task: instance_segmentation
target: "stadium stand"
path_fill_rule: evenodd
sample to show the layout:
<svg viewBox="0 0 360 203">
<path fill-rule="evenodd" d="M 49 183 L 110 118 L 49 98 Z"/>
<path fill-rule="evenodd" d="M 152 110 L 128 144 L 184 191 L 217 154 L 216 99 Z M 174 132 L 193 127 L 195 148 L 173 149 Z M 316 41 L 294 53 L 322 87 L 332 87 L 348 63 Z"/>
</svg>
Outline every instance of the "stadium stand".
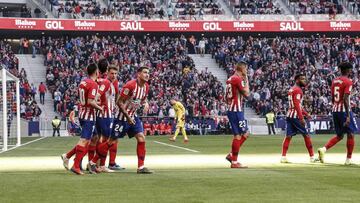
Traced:
<svg viewBox="0 0 360 203">
<path fill-rule="evenodd" d="M 354 87 L 357 93 L 352 97 L 359 98 L 359 89 L 358 80 L 360 64 L 360 38 L 343 37 L 334 39 L 319 36 L 310 38 L 282 38 L 278 37 L 274 39 L 262 38 L 251 38 L 245 39 L 241 37 L 235 38 L 210 38 L 208 41 L 209 52 L 213 54 L 219 65 L 227 71 L 229 75 L 233 73 L 233 65 L 240 61 L 247 61 L 250 67 L 249 72 L 251 80 L 251 89 L 252 95 L 251 104 L 258 114 L 265 115 L 270 109 L 274 109 L 279 115 L 285 115 L 287 107 L 287 90 L 292 84 L 290 78 L 299 72 L 304 72 L 307 76 L 309 84 L 305 92 L 304 104 L 306 109 L 313 115 L 329 115 L 331 112 L 331 98 L 330 91 L 331 80 L 335 77 L 338 63 L 349 60 L 355 64 L 354 75 L 355 73 Z M 354 100 L 352 111 L 359 115 L 360 111 L 360 101 Z"/>
<path fill-rule="evenodd" d="M 1 39 L 0 44 L 0 63 L 9 70 L 9 72 L 20 79 L 20 109 L 21 117 L 28 120 L 37 120 L 41 114 L 41 110 L 37 104 L 35 97 L 37 89 L 32 84 L 30 85 L 27 79 L 27 75 L 25 70 L 23 69 L 19 71 L 18 66 L 19 68 L 18 60 L 9 43 Z M 15 84 L 10 88 L 13 90 L 8 91 L 8 95 L 9 101 L 13 99 L 15 100 L 17 96 L 13 93 L 16 92 Z M 15 110 L 16 112 L 16 106 L 14 106 Z"/>
<path fill-rule="evenodd" d="M 224 115 L 225 109 L 222 100 L 224 89 L 220 82 L 210 73 L 197 71 L 191 58 L 187 56 L 187 40 L 183 35 L 179 38 L 162 37 L 160 38 L 145 37 L 137 40 L 134 36 L 114 37 L 115 38 L 108 37 L 98 38 L 97 35 L 85 38 L 81 37 L 62 39 L 54 39 L 50 38 L 44 39 L 43 48 L 46 52 L 47 78 L 47 84 L 50 91 L 57 95 L 61 95 L 61 99 L 57 99 L 54 104 L 54 109 L 66 117 L 68 112 L 77 102 L 77 87 L 84 74 L 83 70 L 90 61 L 96 61 L 100 58 L 105 57 L 112 63 L 120 66 L 119 77 L 120 87 L 127 81 L 133 78 L 136 71 L 137 67 L 144 65 L 151 67 L 151 87 L 148 100 L 150 105 L 150 109 L 147 115 L 160 117 L 167 116 L 170 108 L 169 99 L 177 96 L 187 107 L 190 116 Z"/>
</svg>

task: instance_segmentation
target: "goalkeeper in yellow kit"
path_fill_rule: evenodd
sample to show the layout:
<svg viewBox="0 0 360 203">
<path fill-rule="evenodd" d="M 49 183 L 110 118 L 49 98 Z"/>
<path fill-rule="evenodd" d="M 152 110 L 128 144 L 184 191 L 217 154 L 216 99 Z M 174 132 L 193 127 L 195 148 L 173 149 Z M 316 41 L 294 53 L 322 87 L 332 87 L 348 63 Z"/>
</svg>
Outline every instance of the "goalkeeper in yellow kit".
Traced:
<svg viewBox="0 0 360 203">
<path fill-rule="evenodd" d="M 177 124 L 176 123 L 176 128 L 175 135 L 172 137 L 168 139 L 171 141 L 175 141 L 177 136 L 181 129 L 182 134 L 184 137 L 184 142 L 186 143 L 188 142 L 188 138 L 186 134 L 185 127 L 185 109 L 183 105 L 178 101 L 174 100 L 176 99 L 171 99 L 170 102 L 173 107 L 175 111 L 175 117 Z"/>
</svg>

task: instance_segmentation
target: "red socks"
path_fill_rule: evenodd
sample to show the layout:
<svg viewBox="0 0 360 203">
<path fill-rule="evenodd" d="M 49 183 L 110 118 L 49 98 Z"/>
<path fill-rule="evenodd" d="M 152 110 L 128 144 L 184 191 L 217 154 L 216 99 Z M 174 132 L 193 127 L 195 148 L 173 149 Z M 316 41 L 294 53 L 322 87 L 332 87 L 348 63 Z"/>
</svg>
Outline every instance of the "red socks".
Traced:
<svg viewBox="0 0 360 203">
<path fill-rule="evenodd" d="M 138 164 L 138 168 L 140 168 L 140 167 L 144 166 L 144 163 L 146 151 L 145 146 L 145 142 L 138 142 L 137 144 L 137 148 Z"/>
<path fill-rule="evenodd" d="M 66 158 L 70 159 L 76 152 L 76 145 L 74 148 L 69 151 L 66 155 Z"/>
<path fill-rule="evenodd" d="M 348 136 L 347 139 L 347 158 L 351 159 L 350 158 L 352 157 L 352 153 L 354 148 L 355 141 L 354 140 L 354 136 Z"/>
<path fill-rule="evenodd" d="M 74 160 L 74 164 L 73 167 L 77 169 L 79 169 L 80 168 L 80 164 L 83 157 L 86 155 L 87 151 L 87 147 L 82 146 L 78 145 L 76 145 L 76 155 Z"/>
<path fill-rule="evenodd" d="M 117 145 L 119 144 L 115 143 L 110 146 L 109 147 L 109 165 L 114 165 L 117 163 L 115 162 L 117 151 Z"/>
<path fill-rule="evenodd" d="M 94 157 L 96 149 L 96 146 L 90 145 L 89 144 L 88 151 L 88 160 L 91 161 Z"/>
<path fill-rule="evenodd" d="M 306 147 L 309 153 L 309 156 L 312 157 L 314 156 L 314 153 L 312 144 L 311 137 L 309 136 L 304 136 L 304 139 Z"/>
<path fill-rule="evenodd" d="M 291 137 L 286 136 L 283 141 L 282 152 L 282 156 L 286 156 L 288 149 L 291 139 Z"/>
<path fill-rule="evenodd" d="M 100 158 L 100 166 L 104 166 L 105 165 L 106 157 L 108 152 L 109 146 L 107 141 L 103 141 L 105 142 L 99 143 L 97 144 L 96 149 L 96 155 L 90 160 L 94 163 L 96 163 Z"/>
<path fill-rule="evenodd" d="M 325 146 L 325 147 L 327 150 L 334 146 L 336 144 L 341 140 L 343 139 L 337 136 L 335 136 L 331 138 Z"/>
<path fill-rule="evenodd" d="M 232 161 L 236 162 L 238 157 L 238 155 L 240 148 L 247 138 L 245 136 L 241 136 L 241 139 L 239 140 L 235 138 L 233 140 L 232 145 L 232 149 L 231 154 L 232 154 L 231 158 L 232 156 Z"/>
</svg>

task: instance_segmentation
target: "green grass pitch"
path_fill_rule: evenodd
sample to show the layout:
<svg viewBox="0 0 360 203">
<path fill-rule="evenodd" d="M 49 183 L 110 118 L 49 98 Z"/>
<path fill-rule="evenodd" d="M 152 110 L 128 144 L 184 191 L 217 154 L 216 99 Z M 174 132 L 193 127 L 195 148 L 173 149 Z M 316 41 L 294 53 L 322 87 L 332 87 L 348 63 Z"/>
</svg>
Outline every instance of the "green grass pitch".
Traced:
<svg viewBox="0 0 360 203">
<path fill-rule="evenodd" d="M 169 203 L 178 202 L 191 203 L 214 202 L 282 202 L 360 202 L 360 166 L 343 166 L 346 155 L 345 139 L 326 154 L 326 164 L 309 164 L 307 152 L 301 136 L 295 136 L 289 148 L 288 157 L 293 164 L 279 164 L 280 155 L 283 136 L 251 136 L 245 143 L 240 152 L 239 160 L 245 164 L 249 165 L 249 169 L 230 169 L 224 158 L 230 148 L 232 136 L 198 136 L 190 137 L 190 143 L 183 144 L 180 135 L 175 143 L 167 141 L 167 137 L 147 137 L 147 150 L 146 165 L 156 172 L 151 175 L 136 175 L 136 140 L 120 139 L 117 162 L 125 166 L 126 170 L 120 172 L 94 175 L 77 176 L 63 169 L 60 155 L 70 149 L 77 142 L 78 138 L 46 138 L 7 152 L 0 154 L 0 202 L 140 202 L 164 202 Z M 322 146 L 331 137 L 327 135 L 314 135 L 313 140 L 314 150 Z M 354 161 L 360 165 L 360 157 L 355 148 Z"/>
</svg>

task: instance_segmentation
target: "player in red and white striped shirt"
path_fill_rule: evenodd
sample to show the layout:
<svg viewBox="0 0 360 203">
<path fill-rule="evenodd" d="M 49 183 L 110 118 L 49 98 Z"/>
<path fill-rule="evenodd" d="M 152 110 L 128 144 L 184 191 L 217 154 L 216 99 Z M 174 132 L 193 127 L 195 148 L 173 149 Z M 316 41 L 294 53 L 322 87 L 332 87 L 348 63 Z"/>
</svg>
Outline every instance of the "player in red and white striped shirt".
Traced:
<svg viewBox="0 0 360 203">
<path fill-rule="evenodd" d="M 231 153 L 226 156 L 226 160 L 228 160 L 231 164 L 231 168 L 248 168 L 237 161 L 239 149 L 246 140 L 248 136 L 248 131 L 247 122 L 244 116 L 243 105 L 244 100 L 249 94 L 249 90 L 247 76 L 247 66 L 246 62 L 241 62 L 235 66 L 235 73 L 227 80 L 226 93 L 225 99 L 226 99 L 228 109 L 227 114 L 231 127 L 234 137 L 232 143 Z"/>
<path fill-rule="evenodd" d="M 286 154 L 293 135 L 294 137 L 297 133 L 301 133 L 303 135 L 306 147 L 309 153 L 310 158 L 310 162 L 315 162 L 314 154 L 312 144 L 311 138 L 308 133 L 306 128 L 306 124 L 304 116 L 310 118 L 310 115 L 303 109 L 302 105 L 303 93 L 302 88 L 306 87 L 306 78 L 304 74 L 297 74 L 294 79 L 295 79 L 295 84 L 288 92 L 288 96 L 289 108 L 287 113 L 286 124 L 286 136 L 283 141 L 282 152 L 281 163 L 289 163 L 286 157 Z"/>
<path fill-rule="evenodd" d="M 350 108 L 350 99 L 353 83 L 349 77 L 352 71 L 353 64 L 349 62 L 341 62 L 338 66 L 341 72 L 341 76 L 333 80 L 332 84 L 331 89 L 333 108 L 333 112 L 332 112 L 336 136 L 332 137 L 324 147 L 318 149 L 319 157 L 320 161 L 324 164 L 324 156 L 326 151 L 335 145 L 341 140 L 342 140 L 345 134 L 347 134 L 347 157 L 344 165 L 351 165 L 352 163 L 351 159 L 355 143 L 354 138 L 354 134 L 357 130 L 357 125 Z"/>
<path fill-rule="evenodd" d="M 112 132 L 113 120 L 113 112 L 115 108 L 115 98 L 116 92 L 115 88 L 112 83 L 108 78 L 108 74 L 114 74 L 116 77 L 118 72 L 117 68 L 108 68 L 108 64 L 106 59 L 101 59 L 99 62 L 99 66 L 100 76 L 98 79 L 99 89 L 98 93 L 98 97 L 100 101 L 100 105 L 104 110 L 101 112 L 97 112 L 97 116 L 96 125 L 97 132 L 100 137 L 96 145 L 96 155 L 90 160 L 88 164 L 88 168 L 90 173 L 103 172 L 110 172 L 110 170 L 105 167 L 106 156 L 111 145 L 112 144 L 108 142 Z M 96 163 L 100 158 L 100 164 L 98 168 L 96 167 Z"/>
<path fill-rule="evenodd" d="M 130 138 L 135 137 L 137 140 L 137 146 L 138 166 L 137 173 L 146 174 L 152 173 L 148 168 L 144 167 L 145 153 L 146 155 L 145 144 L 145 139 L 142 121 L 140 120 L 136 114 L 136 111 L 142 106 L 144 106 L 144 112 L 147 112 L 148 108 L 148 104 L 146 99 L 149 91 L 149 86 L 147 82 L 149 79 L 149 67 L 141 67 L 137 72 L 137 79 L 132 80 L 126 83 L 123 87 L 120 94 L 118 101 L 119 111 L 117 112 L 116 119 L 114 124 L 113 137 L 120 138 L 124 137 L 127 134 Z"/>
<path fill-rule="evenodd" d="M 79 175 L 83 175 L 83 173 L 80 169 L 81 159 L 86 155 L 88 150 L 88 146 L 92 137 L 95 127 L 96 114 L 96 110 L 102 111 L 104 109 L 96 103 L 96 97 L 98 88 L 98 84 L 95 82 L 98 76 L 98 69 L 96 64 L 91 64 L 87 67 L 87 71 L 89 78 L 83 80 L 80 84 L 79 89 L 80 107 L 79 114 L 79 118 L 82 129 L 81 133 L 81 137 L 79 141 L 75 147 L 66 154 L 64 154 L 60 157 L 63 159 L 63 164 L 66 169 L 69 169 L 68 164 L 69 158 L 75 154 L 76 154 L 73 167 L 72 166 L 71 171 Z"/>
</svg>

